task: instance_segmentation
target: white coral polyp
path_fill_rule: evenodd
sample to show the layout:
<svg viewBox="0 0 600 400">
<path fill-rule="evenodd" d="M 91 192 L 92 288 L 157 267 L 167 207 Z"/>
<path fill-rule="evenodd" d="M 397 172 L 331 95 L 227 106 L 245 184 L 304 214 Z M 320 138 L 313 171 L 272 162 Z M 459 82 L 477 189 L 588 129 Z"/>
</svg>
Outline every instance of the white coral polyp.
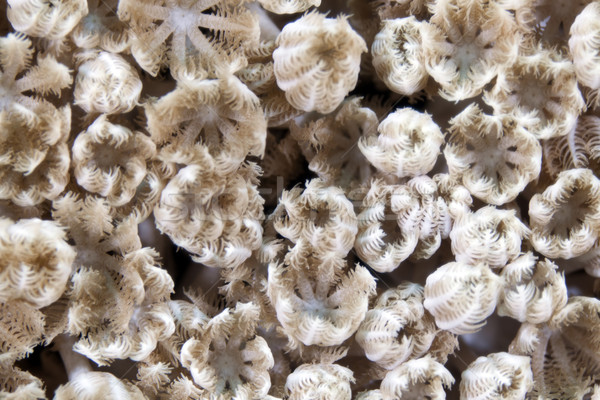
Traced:
<svg viewBox="0 0 600 400">
<path fill-rule="evenodd" d="M 160 200 L 154 210 L 156 225 L 162 232 L 168 234 L 173 242 L 191 252 L 194 260 L 213 267 L 235 267 L 251 256 L 252 251 L 258 249 L 262 242 L 263 200 L 260 196 L 253 181 L 259 172 L 251 165 L 245 166 L 236 173 L 227 175 L 218 170 L 211 159 L 207 158 L 203 165 L 191 165 L 181 169 L 162 191 Z"/>
<path fill-rule="evenodd" d="M 72 146 L 74 171 L 78 184 L 93 193 L 97 193 L 107 198 L 111 205 L 119 206 L 129 202 L 136 192 L 138 186 L 146 176 L 147 163 L 155 154 L 155 146 L 149 137 L 140 132 L 134 132 L 124 126 L 111 123 L 103 114 L 91 124 L 85 132 L 79 133 Z"/>
<path fill-rule="evenodd" d="M 129 358 L 136 361 L 146 359 L 157 346 L 157 342 L 167 341 L 175 331 L 175 325 L 167 301 L 173 290 L 173 282 L 171 276 L 158 265 L 158 253 L 152 248 L 144 248 L 125 254 L 122 260 L 122 277 L 111 285 L 101 287 L 100 292 L 118 291 L 123 298 L 115 301 L 121 315 L 114 313 L 114 318 L 108 326 L 100 323 L 102 327 L 94 329 L 73 346 L 74 350 L 101 365 L 108 364 L 109 360 Z M 73 289 L 71 300 L 75 303 L 79 301 L 82 308 L 94 303 L 97 299 L 89 299 L 87 305 L 84 296 L 75 297 Z M 86 281 L 83 286 L 84 294 L 86 285 L 93 286 L 94 282 Z M 109 297 L 104 295 L 103 300 L 110 305 Z M 122 304 L 127 301 L 127 306 Z"/>
<path fill-rule="evenodd" d="M 501 275 L 504 280 L 504 285 L 497 311 L 499 316 L 508 316 L 522 322 L 528 322 L 534 324 L 538 324 L 548 321 L 555 311 L 564 307 L 567 302 L 567 290 L 564 275 L 557 273 L 558 266 L 549 260 L 538 261 L 534 255 L 530 252 L 525 254 L 503 268 Z"/>
<path fill-rule="evenodd" d="M 216 162 L 231 172 L 238 169 L 247 155 L 263 157 L 265 148 L 267 123 L 258 99 L 248 88 L 230 74 L 226 74 L 220 79 L 207 79 L 203 77 L 180 79 L 176 88 L 158 99 L 149 99 L 145 105 L 145 110 L 149 132 L 154 142 L 160 146 L 160 160 L 181 164 L 201 164 L 204 151 L 209 151 Z"/>
<path fill-rule="evenodd" d="M 356 85 L 360 68 L 361 54 L 367 51 L 366 43 L 351 27 L 346 17 L 325 18 L 325 15 L 314 12 L 302 17 L 284 27 L 277 39 L 277 49 L 273 52 L 274 70 L 278 86 L 285 92 L 287 100 L 296 108 L 306 111 L 315 111 L 326 114 L 333 111 Z"/>
<path fill-rule="evenodd" d="M 387 87 L 394 92 L 405 95 L 411 95 L 423 89 L 427 83 L 428 75 L 423 61 L 421 32 L 420 31 L 421 23 L 413 16 L 405 18 L 390 19 L 382 21 L 382 28 L 375 37 L 371 49 L 373 57 L 373 65 L 379 78 L 383 80 Z"/>
<path fill-rule="evenodd" d="M 287 377 L 286 384 L 286 390 L 290 393 L 289 400 L 302 400 L 309 399 L 332 400 L 351 400 L 351 388 L 350 383 L 354 382 L 353 372 L 349 369 L 336 364 L 303 364 L 298 367 Z"/>
<path fill-rule="evenodd" d="M 369 297 L 375 292 L 375 281 L 366 268 L 358 265 L 354 269 L 341 276 L 337 266 L 324 263 L 313 267 L 313 271 L 307 270 L 302 266 L 295 267 L 286 267 L 273 263 L 269 265 L 268 294 L 284 332 L 288 335 L 291 347 L 296 347 L 298 341 L 306 345 L 332 346 L 340 344 L 354 333 L 365 316 L 368 308 Z"/>
<path fill-rule="evenodd" d="M 0 81 L 2 88 L 0 92 L 0 110 L 7 110 L 12 103 L 17 103 L 31 110 L 40 105 L 53 108 L 48 102 L 44 101 L 43 97 L 50 93 L 60 96 L 61 90 L 71 85 L 72 79 L 68 67 L 60 63 L 51 55 L 38 54 L 36 65 L 30 65 L 34 54 L 32 43 L 25 35 L 12 33 L 4 37 L 0 37 L 0 63 L 2 67 L 2 73 L 0 73 Z M 26 96 L 22 93 L 30 91 L 41 96 L 39 97 Z M 39 114 L 42 110 L 37 110 Z"/>
<path fill-rule="evenodd" d="M 509 262 L 513 261 L 520 253 L 522 240 L 528 236 L 529 230 L 516 215 L 515 210 L 501 210 L 491 206 L 486 206 L 473 213 L 464 214 L 456 221 L 450 234 L 452 249 L 457 261 L 469 264 L 484 263 L 493 268 L 501 268 Z"/>
<path fill-rule="evenodd" d="M 69 134 L 71 118 L 71 111 L 68 105 L 57 110 L 53 106 L 39 107 L 29 110 L 16 104 L 12 104 L 9 109 L 0 111 L 0 129 L 2 133 L 0 140 L 0 199 L 9 199 L 17 205 L 23 207 L 39 204 L 48 199 L 52 200 L 58 197 L 69 181 L 69 150 L 67 142 Z"/>
<path fill-rule="evenodd" d="M 359 228 L 354 247 L 360 258 L 376 271 L 381 272 L 389 272 L 394 270 L 413 253 L 417 245 L 419 236 L 414 228 L 415 218 L 407 219 L 411 229 L 401 229 L 399 215 L 395 212 L 410 211 L 415 215 L 420 215 L 418 202 L 405 187 L 394 185 L 387 185 L 379 181 L 374 181 L 365 197 L 361 206 L 361 212 L 358 216 Z"/>
<path fill-rule="evenodd" d="M 232 398 L 261 399 L 266 397 L 271 385 L 269 371 L 274 365 L 273 355 L 265 339 L 255 333 L 259 319 L 260 308 L 256 304 L 239 302 L 234 309 L 226 309 L 210 320 L 201 334 L 186 341 L 181 348 L 181 360 L 182 366 L 190 370 L 195 383 L 213 394 L 217 398 Z"/>
<path fill-rule="evenodd" d="M 70 400 L 74 399 L 87 400 L 94 400 L 103 398 L 107 399 L 138 400 L 143 400 L 147 399 L 135 385 L 129 382 L 122 380 L 107 372 L 101 372 L 92 371 L 88 372 L 83 372 L 78 374 L 67 383 L 59 386 L 56 390 L 54 399 L 59 400 Z"/>
<path fill-rule="evenodd" d="M 462 181 L 472 195 L 494 205 L 501 205 L 515 199 L 528 183 L 537 178 L 540 172 L 542 155 L 541 146 L 536 138 L 520 125 L 519 121 L 508 115 L 486 115 L 476 104 L 472 104 L 451 120 L 447 145 L 444 151 L 450 175 Z"/>
<path fill-rule="evenodd" d="M 66 288 L 67 281 L 72 271 L 72 264 L 75 258 L 75 252 L 72 247 L 67 244 L 65 231 L 53 221 L 44 221 L 37 219 L 22 219 L 15 223 L 9 219 L 0 219 L 0 257 L 2 261 L 0 269 L 0 302 L 7 302 L 11 300 L 24 300 L 39 308 L 49 305 L 58 299 Z"/>
<path fill-rule="evenodd" d="M 595 298 L 579 296 L 571 296 L 565 306 L 555 312 L 551 319 L 547 323 L 535 325 L 527 323 L 522 324 L 515 338 L 510 346 L 511 353 L 530 356 L 534 381 L 533 390 L 528 394 L 534 398 L 554 398 L 565 399 L 586 398 L 591 390 L 593 381 L 590 377 L 595 376 L 600 364 L 597 355 L 600 351 L 600 344 L 598 340 L 600 332 L 600 301 Z"/>
<path fill-rule="evenodd" d="M 441 329 L 445 329 L 456 334 L 463 334 L 477 332 L 485 323 L 485 319 L 494 312 L 501 288 L 502 279 L 496 275 L 485 264 L 469 265 L 457 262 L 451 262 L 440 267 L 427 277 L 424 293 L 425 297 L 424 306 L 435 318 L 436 323 Z"/>
<path fill-rule="evenodd" d="M 84 49 L 88 49 L 99 48 L 103 50 L 115 53 L 120 53 L 124 51 L 129 47 L 131 34 L 126 25 L 118 19 L 114 12 L 114 8 L 118 1 L 112 0 L 108 2 L 96 0 L 88 2 L 89 12 L 72 31 L 70 36 L 77 47 Z"/>
<path fill-rule="evenodd" d="M 274 221 L 274 226 L 278 233 L 295 243 L 304 241 L 312 246 L 318 254 L 328 253 L 343 257 L 351 250 L 357 231 L 357 221 L 352 204 L 346 197 L 341 188 L 330 186 L 320 179 L 315 178 L 308 182 L 304 191 L 298 187 L 282 193 L 278 206 L 271 217 Z"/>
<path fill-rule="evenodd" d="M 359 217 L 359 230 L 355 242 L 355 250 L 362 259 L 378 272 L 389 272 L 395 269 L 411 255 L 418 259 L 431 257 L 439 247 L 443 238 L 447 238 L 452 225 L 448 204 L 457 205 L 463 203 L 461 199 L 454 200 L 449 198 L 447 202 L 443 195 L 444 188 L 438 188 L 436 180 L 447 186 L 452 185 L 442 182 L 443 178 L 438 176 L 435 180 L 424 175 L 412 179 L 404 185 L 387 185 L 377 180 L 372 182 L 369 190 L 363 200 Z"/>
<path fill-rule="evenodd" d="M 449 355 L 442 350 L 446 349 L 450 352 L 454 350 L 453 344 L 442 349 L 434 349 L 434 341 L 437 337 L 441 342 L 447 339 L 451 342 L 449 337 L 439 338 L 440 333 L 432 317 L 423 307 L 423 287 L 417 284 L 409 283 L 404 283 L 396 288 L 389 289 L 382 294 L 373 308 L 368 311 L 355 336 L 357 343 L 363 348 L 368 359 L 389 370 L 394 369 L 409 359 L 421 357 L 436 350 L 441 350 L 444 354 L 438 354 L 443 360 Z"/>
<path fill-rule="evenodd" d="M 449 388 L 454 382 L 452 375 L 443 365 L 439 363 L 429 356 L 426 356 L 415 360 L 410 360 L 391 371 L 387 373 L 381 383 L 381 392 L 384 399 L 421 399 L 442 400 L 446 398 L 444 387 Z"/>
<path fill-rule="evenodd" d="M 502 352 L 503 353 L 494 353 L 487 356 L 478 358 L 462 373 L 460 387 L 461 399 L 468 400 L 520 399 L 526 398 L 524 397 L 533 387 L 533 376 L 531 368 L 531 359 L 526 356 L 520 356 Z"/>
<path fill-rule="evenodd" d="M 100 113 L 109 114 L 130 112 L 136 105 L 142 90 L 142 83 L 135 69 L 120 55 L 103 51 L 95 51 L 91 50 L 83 53 L 78 56 L 80 63 L 75 81 L 74 98 L 74 103 L 89 113 Z"/>
<path fill-rule="evenodd" d="M 591 250 L 598 239 L 600 228 L 600 182 L 589 169 L 573 169 L 561 172 L 555 183 L 547 188 L 544 192 L 533 196 L 529 205 L 529 214 L 532 233 L 530 241 L 537 251 L 550 258 L 564 258 L 568 259 L 582 255 Z"/>
<path fill-rule="evenodd" d="M 576 18 L 571 26 L 569 43 L 569 47 L 572 57 L 576 75 L 579 82 L 593 90 L 592 98 L 597 106 L 599 99 L 598 95 L 600 88 L 600 3 L 596 2 L 590 2 Z"/>
<path fill-rule="evenodd" d="M 585 103 L 578 87 L 576 73 L 572 62 L 560 51 L 543 48 L 541 44 L 536 46 L 524 45 L 522 51 L 513 64 L 499 73 L 494 86 L 491 91 L 485 93 L 485 100 L 487 104 L 493 107 L 495 114 L 510 114 L 533 135 L 539 139 L 547 139 L 566 135 L 575 128 L 578 117 L 585 108 Z"/>
<path fill-rule="evenodd" d="M 52 40 L 64 38 L 88 12 L 88 5 L 86 0 L 49 1 L 42 0 L 8 0 L 7 16 L 14 29 L 18 31 L 34 37 L 41 37 Z"/>
<path fill-rule="evenodd" d="M 381 171 L 401 177 L 412 177 L 428 173 L 434 166 L 440 153 L 440 148 L 444 141 L 441 130 L 428 114 L 418 112 L 411 108 L 403 108 L 389 115 L 379 125 L 378 129 L 379 135 L 363 136 L 358 143 L 359 148 L 372 165 Z"/>
<path fill-rule="evenodd" d="M 280 14 L 291 14 L 301 12 L 313 6 L 317 7 L 321 4 L 321 0 L 259 0 L 259 2 L 263 8 L 273 13 Z"/>
<path fill-rule="evenodd" d="M 508 11 L 495 2 L 488 2 L 456 0 L 432 2 L 431 10 L 434 14 L 429 21 L 422 24 L 421 29 L 423 44 L 425 65 L 429 74 L 441 86 L 440 95 L 450 101 L 458 101 L 476 96 L 506 66 L 511 64 L 517 55 L 520 38 L 515 21 Z"/>
<path fill-rule="evenodd" d="M 360 182 L 364 182 L 373 174 L 374 170 L 361 153 L 356 144 L 361 136 L 375 132 L 379 123 L 376 113 L 367 107 L 361 106 L 361 98 L 351 97 L 343 102 L 336 112 L 332 113 L 327 116 L 299 126 L 292 122 L 290 128 L 291 138 L 297 141 L 303 154 L 309 163 L 308 168 L 315 173 L 324 181 L 346 188 Z"/>
<path fill-rule="evenodd" d="M 156 76 L 161 67 L 168 61 L 171 74 L 177 78 L 196 75 L 205 67 L 214 68 L 223 60 L 223 53 L 231 53 L 240 48 L 248 49 L 259 44 L 260 29 L 257 18 L 249 9 L 234 1 L 200 1 L 178 0 L 171 1 L 157 0 L 120 0 L 118 6 L 118 17 L 129 26 L 134 34 L 131 49 L 133 56 L 141 67 L 153 76 Z"/>
</svg>

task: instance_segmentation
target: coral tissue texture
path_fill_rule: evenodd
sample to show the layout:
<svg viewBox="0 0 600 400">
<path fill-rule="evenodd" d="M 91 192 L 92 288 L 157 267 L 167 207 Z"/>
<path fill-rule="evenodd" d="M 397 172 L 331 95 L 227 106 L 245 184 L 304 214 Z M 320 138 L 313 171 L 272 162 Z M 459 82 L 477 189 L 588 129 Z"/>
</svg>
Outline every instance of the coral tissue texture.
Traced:
<svg viewBox="0 0 600 400">
<path fill-rule="evenodd" d="M 6 0 L 0 2 L 0 400 L 120 400 L 382 400 L 417 399 L 600 400 L 600 0 Z"/>
</svg>

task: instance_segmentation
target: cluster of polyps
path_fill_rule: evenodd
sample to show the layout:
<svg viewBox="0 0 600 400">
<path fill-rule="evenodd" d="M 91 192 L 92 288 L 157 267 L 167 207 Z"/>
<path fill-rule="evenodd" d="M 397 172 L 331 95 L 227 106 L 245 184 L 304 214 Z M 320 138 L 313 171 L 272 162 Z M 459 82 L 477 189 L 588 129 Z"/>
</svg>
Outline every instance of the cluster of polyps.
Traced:
<svg viewBox="0 0 600 400">
<path fill-rule="evenodd" d="M 459 378 L 448 371 L 463 370 L 459 390 L 462 399 L 580 398 L 600 395 L 599 301 L 575 286 L 568 292 L 563 264 L 600 278 L 600 101 L 600 4 L 596 1 L 381 0 L 377 1 L 241 0 L 7 0 L 0 9 L 0 398 L 44 398 L 46 388 L 56 388 L 55 398 L 190 399 L 351 399 L 446 398 L 445 390 Z M 466 337 L 461 360 L 480 351 L 467 368 L 453 357 L 462 335 L 478 332 L 495 313 L 522 324 L 510 346 L 472 345 L 476 340 Z M 25 358 L 32 352 L 58 351 L 67 375 L 35 377 Z M 218 277 L 214 290 L 203 294 L 193 283 L 206 284 L 211 274 Z M 133 373 L 121 380 L 115 360 L 127 360 Z M 171 254 L 175 247 L 195 265 Z"/>
</svg>

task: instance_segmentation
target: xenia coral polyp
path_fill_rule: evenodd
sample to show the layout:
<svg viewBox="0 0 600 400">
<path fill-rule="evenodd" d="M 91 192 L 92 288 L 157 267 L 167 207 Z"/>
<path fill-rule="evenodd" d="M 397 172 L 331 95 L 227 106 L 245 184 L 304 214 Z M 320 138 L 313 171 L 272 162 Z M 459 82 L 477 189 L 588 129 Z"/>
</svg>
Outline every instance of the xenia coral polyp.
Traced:
<svg viewBox="0 0 600 400">
<path fill-rule="evenodd" d="M 9 0 L 0 3 L 0 399 L 207 399 L 214 400 L 485 399 L 600 399 L 600 154 L 600 1 L 498 0 Z"/>
</svg>

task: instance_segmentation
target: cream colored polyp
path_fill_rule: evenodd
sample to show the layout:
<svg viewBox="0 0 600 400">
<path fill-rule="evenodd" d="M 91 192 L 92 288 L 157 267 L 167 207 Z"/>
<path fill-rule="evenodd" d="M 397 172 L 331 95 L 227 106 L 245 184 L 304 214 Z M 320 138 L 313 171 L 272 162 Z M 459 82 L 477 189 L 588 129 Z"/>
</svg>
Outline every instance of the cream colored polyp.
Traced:
<svg viewBox="0 0 600 400">
<path fill-rule="evenodd" d="M 354 87 L 358 79 L 361 53 L 367 51 L 366 43 L 350 26 L 346 17 L 325 18 L 325 15 L 314 12 L 306 15 L 296 21 L 285 26 L 277 39 L 277 49 L 273 52 L 274 70 L 278 86 L 285 92 L 287 100 L 296 108 L 306 111 L 315 111 L 326 114 L 334 110 Z"/>
</svg>

